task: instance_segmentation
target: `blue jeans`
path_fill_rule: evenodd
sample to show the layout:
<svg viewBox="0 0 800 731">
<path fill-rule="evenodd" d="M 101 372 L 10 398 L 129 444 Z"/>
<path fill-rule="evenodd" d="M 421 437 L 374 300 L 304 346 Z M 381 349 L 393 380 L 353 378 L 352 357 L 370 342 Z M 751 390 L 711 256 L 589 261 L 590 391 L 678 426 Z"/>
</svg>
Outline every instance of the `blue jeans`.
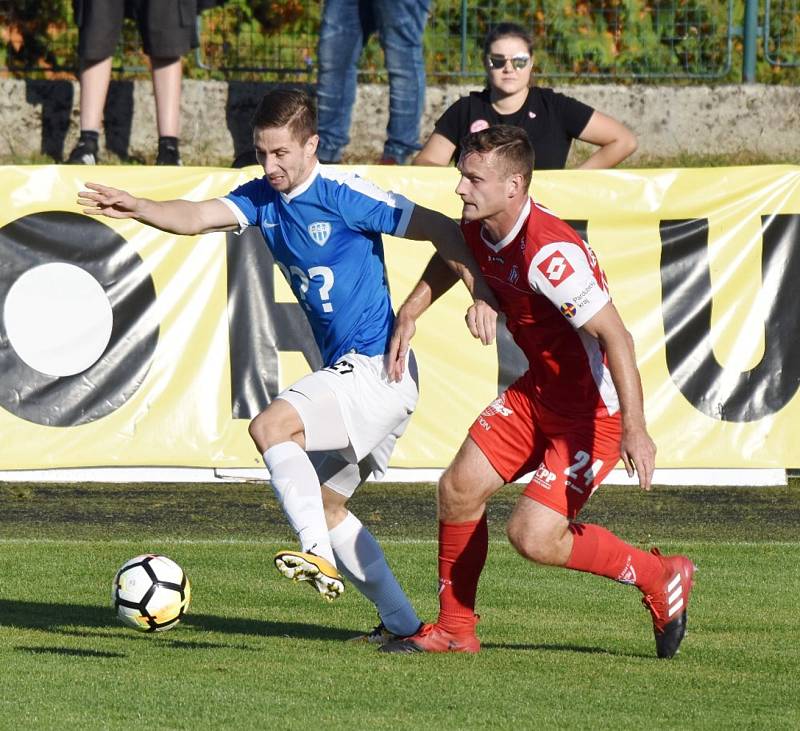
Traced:
<svg viewBox="0 0 800 731">
<path fill-rule="evenodd" d="M 343 148 L 348 144 L 352 109 L 356 97 L 357 66 L 364 44 L 371 34 L 377 30 L 384 54 L 389 80 L 389 119 L 383 155 L 403 164 L 408 156 L 419 149 L 419 126 L 425 100 L 425 73 L 422 43 L 422 37 L 431 0 L 325 0 L 318 48 L 319 68 L 317 94 L 319 118 L 319 159 L 325 162 L 339 162 Z"/>
</svg>

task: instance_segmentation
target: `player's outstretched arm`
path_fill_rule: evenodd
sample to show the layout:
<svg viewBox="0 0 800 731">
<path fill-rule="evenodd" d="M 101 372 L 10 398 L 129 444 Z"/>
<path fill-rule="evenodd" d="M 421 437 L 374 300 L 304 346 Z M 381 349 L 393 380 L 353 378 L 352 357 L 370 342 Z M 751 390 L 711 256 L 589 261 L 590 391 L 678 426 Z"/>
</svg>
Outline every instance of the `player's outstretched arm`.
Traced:
<svg viewBox="0 0 800 731">
<path fill-rule="evenodd" d="M 96 183 L 87 182 L 85 190 L 79 192 L 77 201 L 85 214 L 120 219 L 131 218 L 164 231 L 172 233 L 193 235 L 217 231 L 235 230 L 239 228 L 235 215 L 227 206 L 217 199 L 196 202 L 181 200 L 155 201 L 150 199 L 136 197 L 125 191 Z"/>
<path fill-rule="evenodd" d="M 609 368 L 620 402 L 623 431 L 621 445 L 621 456 L 629 477 L 633 476 L 635 467 L 641 489 L 650 490 L 655 463 L 656 446 L 647 431 L 644 413 L 641 381 L 635 358 L 634 343 L 613 303 L 609 302 L 583 326 L 583 330 L 599 340 L 608 357 Z"/>
<path fill-rule="evenodd" d="M 416 332 L 416 320 L 435 301 L 458 281 L 458 276 L 437 253 L 433 255 L 417 284 L 398 311 L 389 347 L 389 363 L 388 372 L 390 380 L 399 381 L 402 377 L 405 367 L 405 360 L 411 340 Z"/>
<path fill-rule="evenodd" d="M 481 275 L 478 265 L 464 240 L 461 230 L 456 222 L 440 213 L 418 205 L 414 209 L 404 237 L 419 240 L 428 240 L 432 242 L 438 254 L 451 270 L 464 282 L 473 298 L 473 303 L 467 314 L 467 324 L 474 337 L 479 338 L 484 345 L 493 343 L 496 333 L 496 323 L 498 306 L 494 295 Z"/>
</svg>

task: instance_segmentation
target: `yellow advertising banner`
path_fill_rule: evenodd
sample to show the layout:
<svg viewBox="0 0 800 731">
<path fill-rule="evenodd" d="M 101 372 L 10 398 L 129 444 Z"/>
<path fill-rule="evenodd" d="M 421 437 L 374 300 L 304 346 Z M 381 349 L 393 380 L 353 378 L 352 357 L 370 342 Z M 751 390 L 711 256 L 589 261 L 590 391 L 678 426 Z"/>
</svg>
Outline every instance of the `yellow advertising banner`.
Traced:
<svg viewBox="0 0 800 731">
<path fill-rule="evenodd" d="M 151 198 L 200 200 L 222 195 L 259 174 L 256 168 L 241 170 L 31 166 L 0 169 L 0 470 L 95 466 L 184 466 L 230 468 L 262 466 L 246 430 L 250 418 L 281 390 L 321 362 L 302 313 L 257 231 L 178 238 L 130 220 L 97 219 L 83 215 L 74 200 L 88 179 Z M 657 444 L 659 468 L 800 466 L 800 450 L 793 426 L 800 422 L 800 336 L 800 299 L 793 289 L 800 278 L 800 168 L 787 166 L 690 170 L 558 171 L 535 173 L 532 196 L 569 222 L 590 242 L 607 274 L 612 296 L 635 340 L 650 430 Z M 449 462 L 473 419 L 525 366 L 507 334 L 488 348 L 471 339 L 462 319 L 470 300 L 459 285 L 420 319 L 414 346 L 420 365 L 421 403 L 391 462 L 394 467 L 443 467 Z M 460 214 L 456 170 L 364 166 L 354 169 L 372 182 L 455 217 Z M 395 307 L 414 286 L 433 249 L 427 244 L 386 237 L 386 260 Z"/>
</svg>

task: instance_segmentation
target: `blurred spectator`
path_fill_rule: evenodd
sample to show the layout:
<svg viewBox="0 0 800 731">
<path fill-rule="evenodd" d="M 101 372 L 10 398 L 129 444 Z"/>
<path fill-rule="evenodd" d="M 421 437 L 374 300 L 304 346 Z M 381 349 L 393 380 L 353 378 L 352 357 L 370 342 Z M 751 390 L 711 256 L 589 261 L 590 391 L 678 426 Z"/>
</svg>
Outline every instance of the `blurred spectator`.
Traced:
<svg viewBox="0 0 800 731">
<path fill-rule="evenodd" d="M 404 163 L 409 155 L 419 150 L 419 124 L 424 105 L 425 79 L 422 38 L 431 0 L 325 0 L 320 33 L 319 48 L 318 110 L 320 139 L 318 154 L 321 162 L 340 162 L 343 148 L 348 144 L 352 108 L 356 97 L 357 64 L 366 41 L 376 30 L 384 53 L 389 82 L 389 121 L 381 163 Z"/>
<path fill-rule="evenodd" d="M 71 164 L 96 164 L 98 160 L 99 137 L 111 74 L 113 55 L 120 37 L 124 18 L 131 17 L 137 22 L 145 53 L 150 60 L 155 99 L 159 139 L 156 165 L 181 165 L 179 148 L 182 65 L 181 57 L 198 44 L 196 19 L 198 0 L 73 0 L 74 16 L 79 29 L 80 87 L 80 139 L 66 161 Z"/>
<path fill-rule="evenodd" d="M 536 170 L 565 168 L 573 138 L 599 146 L 579 168 L 612 168 L 633 153 L 637 148 L 636 136 L 620 122 L 571 97 L 531 84 L 532 66 L 532 40 L 523 27 L 513 23 L 500 23 L 487 37 L 484 46 L 484 59 L 488 80 L 486 89 L 461 98 L 448 108 L 436 123 L 433 132 L 414 161 L 415 165 L 447 165 L 452 161 L 457 162 L 460 154 L 459 141 L 466 135 L 500 123 L 525 128 L 534 150 Z"/>
</svg>

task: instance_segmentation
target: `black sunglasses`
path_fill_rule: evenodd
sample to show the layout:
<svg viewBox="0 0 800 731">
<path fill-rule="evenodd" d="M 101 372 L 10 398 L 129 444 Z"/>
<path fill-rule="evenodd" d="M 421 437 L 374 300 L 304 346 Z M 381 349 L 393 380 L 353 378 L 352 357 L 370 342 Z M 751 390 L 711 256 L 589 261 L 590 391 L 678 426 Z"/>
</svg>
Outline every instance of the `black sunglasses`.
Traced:
<svg viewBox="0 0 800 731">
<path fill-rule="evenodd" d="M 496 70 L 503 69 L 509 60 L 512 64 L 513 68 L 520 70 L 526 67 L 530 61 L 530 56 L 525 54 L 520 54 L 510 57 L 498 54 L 487 54 L 487 61 L 490 67 Z"/>
</svg>

